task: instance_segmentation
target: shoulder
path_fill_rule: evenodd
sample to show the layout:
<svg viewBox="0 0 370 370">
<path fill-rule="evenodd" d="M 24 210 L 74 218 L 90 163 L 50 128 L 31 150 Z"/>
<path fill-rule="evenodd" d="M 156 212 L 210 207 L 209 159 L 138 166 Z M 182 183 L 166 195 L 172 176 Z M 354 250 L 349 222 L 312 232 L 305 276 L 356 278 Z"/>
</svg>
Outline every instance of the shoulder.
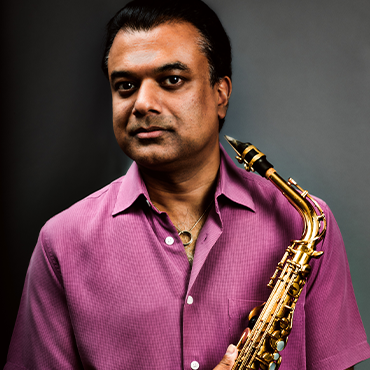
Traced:
<svg viewBox="0 0 370 370">
<path fill-rule="evenodd" d="M 222 193 L 233 202 L 246 206 L 256 212 L 265 211 L 270 213 L 284 211 L 289 212 L 293 210 L 292 214 L 296 212 L 289 202 L 279 189 L 269 180 L 255 173 L 247 171 L 237 166 L 222 149 L 221 159 L 222 158 L 220 175 L 221 174 L 220 188 Z"/>
<path fill-rule="evenodd" d="M 68 219 L 74 216 L 83 216 L 87 211 L 88 213 L 95 212 L 100 212 L 105 209 L 109 209 L 109 208 L 114 206 L 122 183 L 125 177 L 126 176 L 122 176 L 112 182 L 106 186 L 87 196 L 81 200 L 77 202 L 62 212 L 53 217 L 50 221 L 56 221 L 62 218 Z"/>
<path fill-rule="evenodd" d="M 291 203 L 284 190 L 279 189 L 274 183 L 255 173 L 249 172 L 235 166 L 229 166 L 227 173 L 227 181 L 232 183 L 232 189 L 230 185 L 225 186 L 228 198 L 234 202 L 249 207 L 254 213 L 254 219 L 257 219 L 262 226 L 263 224 L 265 230 L 269 227 L 277 233 L 284 230 L 298 238 L 303 231 L 304 225 L 301 212 L 297 206 Z M 331 211 L 326 203 L 321 199 L 311 194 L 310 195 L 322 210 L 325 215 L 328 222 L 328 235 L 333 236 L 338 236 L 338 229 Z M 287 188 L 291 186 L 285 181 Z M 315 209 L 315 204 L 309 201 Z"/>
<path fill-rule="evenodd" d="M 122 176 L 103 188 L 89 195 L 53 217 L 47 221 L 41 231 L 42 236 L 47 239 L 53 236 L 61 236 L 65 237 L 69 234 L 75 235 L 89 229 L 103 220 L 112 216 L 113 209 L 123 180 L 125 176 Z"/>
<path fill-rule="evenodd" d="M 226 152 L 224 148 L 220 145 L 221 155 L 221 188 L 224 194 L 232 200 L 238 197 L 234 194 L 241 193 L 248 194 L 252 199 L 256 207 L 269 207 L 271 211 L 273 206 L 277 209 L 287 209 L 297 213 L 284 195 L 282 190 L 278 189 L 277 186 L 267 179 L 253 172 L 247 172 L 245 169 L 238 167 Z M 313 196 L 313 197 L 325 211 L 331 214 L 330 210 L 326 203 L 320 198 Z M 286 182 L 288 187 L 288 182 L 284 179 L 281 179 Z M 302 184 L 304 189 L 304 184 Z"/>
</svg>

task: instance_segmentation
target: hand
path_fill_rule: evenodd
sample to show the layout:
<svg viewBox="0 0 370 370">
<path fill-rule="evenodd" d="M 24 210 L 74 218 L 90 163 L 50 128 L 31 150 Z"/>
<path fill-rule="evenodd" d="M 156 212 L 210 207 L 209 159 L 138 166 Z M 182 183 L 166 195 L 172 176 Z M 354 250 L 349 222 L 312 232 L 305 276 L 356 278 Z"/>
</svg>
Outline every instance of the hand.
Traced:
<svg viewBox="0 0 370 370">
<path fill-rule="evenodd" d="M 235 360 L 237 357 L 238 353 L 237 348 L 233 345 L 231 343 L 227 349 L 226 353 L 219 364 L 212 370 L 231 370 L 231 369 L 234 364 Z"/>
<path fill-rule="evenodd" d="M 230 344 L 228 348 L 226 353 L 220 362 L 213 370 L 231 370 L 231 369 L 234 364 L 236 357 L 237 359 L 238 352 L 235 346 L 231 344 Z M 353 367 L 346 369 L 349 370 L 354 370 L 354 367 Z"/>
</svg>

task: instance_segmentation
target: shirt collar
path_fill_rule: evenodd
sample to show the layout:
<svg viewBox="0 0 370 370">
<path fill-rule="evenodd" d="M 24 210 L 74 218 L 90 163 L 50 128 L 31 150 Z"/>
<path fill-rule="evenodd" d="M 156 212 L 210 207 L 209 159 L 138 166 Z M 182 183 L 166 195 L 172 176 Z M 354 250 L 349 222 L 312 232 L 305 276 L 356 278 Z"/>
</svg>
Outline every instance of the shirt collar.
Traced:
<svg viewBox="0 0 370 370">
<path fill-rule="evenodd" d="M 220 166 L 219 179 L 215 194 L 215 199 L 222 195 L 226 196 L 230 200 L 234 202 L 244 206 L 255 212 L 255 207 L 253 199 L 248 189 L 248 181 L 247 181 L 250 176 L 246 171 L 241 169 L 236 166 L 220 143 L 220 147 L 221 161 Z"/>
<path fill-rule="evenodd" d="M 215 199 L 222 195 L 234 202 L 247 207 L 252 210 L 255 210 L 254 202 L 246 186 L 246 178 L 248 174 L 237 167 L 233 162 L 220 143 L 220 158 L 221 156 L 220 169 L 218 183 L 215 193 Z M 112 214 L 115 215 L 127 209 L 138 199 L 140 195 L 144 195 L 146 199 L 150 202 L 150 198 L 145 184 L 143 180 L 138 167 L 134 161 L 123 178 L 120 187 Z"/>
<path fill-rule="evenodd" d="M 144 195 L 149 202 L 150 198 L 145 184 L 143 180 L 136 162 L 133 162 L 126 174 L 126 175 L 122 177 L 122 181 L 120 187 L 112 214 L 113 216 L 127 209 L 138 199 L 140 195 Z"/>
</svg>

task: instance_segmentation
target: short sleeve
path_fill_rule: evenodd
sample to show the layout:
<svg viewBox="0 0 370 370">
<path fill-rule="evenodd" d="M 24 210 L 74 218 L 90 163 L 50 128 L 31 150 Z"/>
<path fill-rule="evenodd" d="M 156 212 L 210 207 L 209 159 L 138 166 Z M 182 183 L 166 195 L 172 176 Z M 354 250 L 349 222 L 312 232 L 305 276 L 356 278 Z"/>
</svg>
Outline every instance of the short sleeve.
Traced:
<svg viewBox="0 0 370 370">
<path fill-rule="evenodd" d="M 31 259 L 27 273 L 18 314 L 9 350 L 8 357 L 4 370 L 39 369 L 57 370 L 70 369 L 78 369 L 82 368 L 74 338 L 72 327 L 69 318 L 68 309 L 61 278 L 58 274 L 57 265 L 53 262 L 52 257 L 45 247 L 45 231 L 41 230 L 39 238 Z"/>
<path fill-rule="evenodd" d="M 324 204 L 327 221 L 327 231 L 323 244 L 317 248 L 323 250 L 324 254 L 315 264 L 308 282 L 305 306 L 306 314 L 306 349 L 307 369 L 319 370 L 346 369 L 370 357 L 370 350 L 354 294 L 345 248 L 339 228 L 329 208 Z"/>
</svg>

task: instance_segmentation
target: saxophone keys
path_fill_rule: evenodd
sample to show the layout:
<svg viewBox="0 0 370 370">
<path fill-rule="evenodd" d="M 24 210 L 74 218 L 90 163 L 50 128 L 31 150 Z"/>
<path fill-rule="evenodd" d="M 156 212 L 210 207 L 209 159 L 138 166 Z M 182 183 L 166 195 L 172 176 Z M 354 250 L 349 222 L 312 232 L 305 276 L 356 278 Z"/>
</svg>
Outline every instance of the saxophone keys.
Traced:
<svg viewBox="0 0 370 370">
<path fill-rule="evenodd" d="M 280 366 L 281 361 L 280 362 L 278 361 L 276 362 L 271 362 L 268 367 L 267 369 L 270 370 L 278 370 Z M 279 359 L 281 360 L 281 358 Z"/>
<path fill-rule="evenodd" d="M 299 186 L 297 182 L 292 178 L 289 178 L 288 181 L 288 185 L 292 185 L 294 186 L 302 192 L 301 196 L 304 198 L 308 195 L 308 192 Z M 304 196 L 303 194 L 304 192 Z"/>
<path fill-rule="evenodd" d="M 278 370 L 281 364 L 282 360 L 282 359 L 280 356 L 276 362 L 276 366 L 275 370 Z"/>
<path fill-rule="evenodd" d="M 309 192 L 305 190 L 301 193 L 301 197 L 304 198 L 306 198 L 309 193 L 307 193 Z"/>
<path fill-rule="evenodd" d="M 322 251 L 313 251 L 312 256 L 312 257 L 316 259 L 321 257 L 322 256 L 324 252 Z"/>
<path fill-rule="evenodd" d="M 303 279 L 309 278 L 308 277 L 310 274 L 312 269 L 310 265 L 308 264 L 304 264 L 301 269 L 300 274 Z"/>
<path fill-rule="evenodd" d="M 272 353 L 268 352 L 267 352 L 263 354 L 262 359 L 268 364 L 272 362 L 274 358 Z"/>
<path fill-rule="evenodd" d="M 291 287 L 289 289 L 288 294 L 292 296 L 292 297 L 296 297 L 300 292 L 301 288 L 298 283 L 293 283 Z"/>
<path fill-rule="evenodd" d="M 283 350 L 284 349 L 286 344 L 286 340 L 283 339 L 280 331 L 278 330 L 277 330 L 273 332 L 270 339 L 270 343 L 271 347 L 279 352 Z"/>
<path fill-rule="evenodd" d="M 279 320 L 280 328 L 284 330 L 290 329 L 291 325 L 291 320 L 285 317 L 283 317 L 283 318 Z"/>
<path fill-rule="evenodd" d="M 253 320 L 251 319 L 255 319 L 253 323 L 253 325 L 248 325 L 248 327 L 252 329 L 259 315 L 262 311 L 264 307 L 266 302 L 265 301 L 262 305 L 254 307 L 250 312 L 248 316 L 248 320 L 251 321 Z"/>
<path fill-rule="evenodd" d="M 276 343 L 276 348 L 278 352 L 282 351 L 285 347 L 286 344 L 284 340 L 281 340 Z"/>
<path fill-rule="evenodd" d="M 249 165 L 246 163 L 244 163 L 244 167 L 246 171 L 251 172 L 255 172 L 254 168 Z"/>
<path fill-rule="evenodd" d="M 275 352 L 276 353 L 265 353 L 262 358 L 264 363 L 265 363 L 264 366 L 262 364 L 262 367 L 265 367 L 265 369 L 270 370 L 276 370 L 278 367 L 278 363 L 275 361 L 277 361 L 281 358 L 280 357 L 279 353 Z"/>
<path fill-rule="evenodd" d="M 267 366 L 265 365 L 261 366 L 261 369 L 264 370 L 278 370 L 280 366 L 281 362 L 281 356 L 278 361 L 274 362 L 270 362 Z"/>
<path fill-rule="evenodd" d="M 244 330 L 240 339 L 239 340 L 238 344 L 236 346 L 239 351 L 241 351 L 250 333 L 251 329 L 249 327 Z"/>
<path fill-rule="evenodd" d="M 274 277 L 271 277 L 269 283 L 268 282 L 267 287 L 268 287 L 272 289 L 274 288 L 275 284 L 275 279 L 272 278 Z"/>
</svg>

